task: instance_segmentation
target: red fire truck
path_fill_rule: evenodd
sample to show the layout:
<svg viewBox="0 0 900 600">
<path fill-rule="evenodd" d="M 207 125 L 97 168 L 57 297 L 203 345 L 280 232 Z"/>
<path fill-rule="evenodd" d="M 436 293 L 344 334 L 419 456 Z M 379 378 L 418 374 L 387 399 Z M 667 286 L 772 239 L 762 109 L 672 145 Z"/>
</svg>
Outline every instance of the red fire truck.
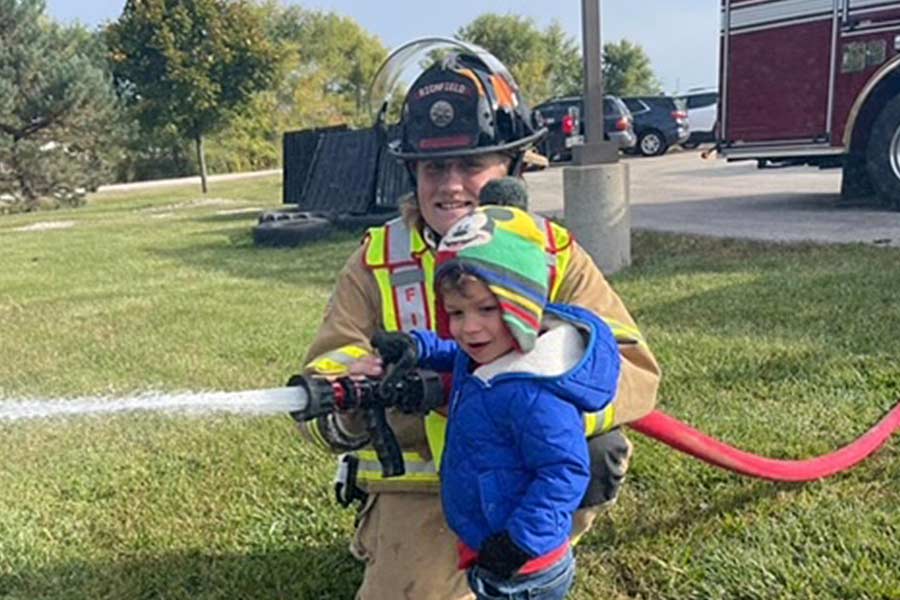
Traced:
<svg viewBox="0 0 900 600">
<path fill-rule="evenodd" d="M 728 160 L 756 159 L 760 166 L 800 164 L 844 168 L 842 194 L 847 197 L 876 194 L 887 204 L 900 210 L 900 1 L 860 0 L 722 0 L 721 58 L 718 150 Z"/>
</svg>

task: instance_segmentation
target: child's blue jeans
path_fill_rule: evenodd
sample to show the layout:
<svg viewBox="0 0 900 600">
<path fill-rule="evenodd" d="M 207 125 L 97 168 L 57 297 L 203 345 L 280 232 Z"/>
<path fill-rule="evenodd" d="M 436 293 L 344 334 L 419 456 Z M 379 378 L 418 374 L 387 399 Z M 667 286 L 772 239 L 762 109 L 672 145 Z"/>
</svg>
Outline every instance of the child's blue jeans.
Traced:
<svg viewBox="0 0 900 600">
<path fill-rule="evenodd" d="M 533 574 L 515 576 L 510 579 L 500 579 L 490 572 L 476 565 L 467 571 L 468 583 L 478 600 L 563 600 L 574 581 L 575 562 L 571 549 L 564 557 L 550 568 Z"/>
</svg>

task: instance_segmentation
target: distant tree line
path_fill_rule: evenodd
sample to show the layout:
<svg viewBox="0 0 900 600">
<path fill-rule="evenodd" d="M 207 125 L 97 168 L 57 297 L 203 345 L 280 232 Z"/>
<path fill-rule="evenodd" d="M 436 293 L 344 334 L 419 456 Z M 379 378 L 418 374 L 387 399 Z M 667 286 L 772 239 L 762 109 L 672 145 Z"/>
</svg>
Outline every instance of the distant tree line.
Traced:
<svg viewBox="0 0 900 600">
<path fill-rule="evenodd" d="M 357 127 L 370 125 L 368 87 L 389 49 L 351 18 L 270 0 L 127 0 L 120 18 L 92 32 L 79 25 L 60 25 L 46 15 L 44 0 L 0 0 L 0 212 L 78 204 L 99 184 L 200 174 L 205 192 L 207 172 L 232 172 L 276 167 L 280 162 L 281 136 L 285 131 L 344 123 Z M 533 105 L 552 97 L 581 93 L 582 80 L 581 52 L 578 43 L 555 22 L 541 31 L 532 19 L 515 15 L 483 14 L 457 31 L 456 38 L 484 46 L 506 64 Z M 608 92 L 616 94 L 658 93 L 660 88 L 643 49 L 625 40 L 603 46 Z"/>
</svg>

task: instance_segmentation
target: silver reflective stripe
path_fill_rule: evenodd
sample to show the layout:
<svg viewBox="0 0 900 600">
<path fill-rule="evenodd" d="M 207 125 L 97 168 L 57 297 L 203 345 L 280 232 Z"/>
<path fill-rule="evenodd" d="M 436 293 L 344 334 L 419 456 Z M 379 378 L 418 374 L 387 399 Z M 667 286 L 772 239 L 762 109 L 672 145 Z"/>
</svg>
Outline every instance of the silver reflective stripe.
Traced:
<svg viewBox="0 0 900 600">
<path fill-rule="evenodd" d="M 422 329 L 427 327 L 425 290 L 424 285 L 424 274 L 416 265 L 402 271 L 392 273 L 392 282 L 399 322 L 401 331 L 410 331 L 414 329 Z M 406 279 L 417 282 L 404 285 L 396 285 L 393 281 L 395 274 L 399 280 Z"/>
<path fill-rule="evenodd" d="M 405 223 L 400 219 L 391 220 L 387 225 L 388 233 L 388 253 L 386 257 L 388 264 L 393 264 L 399 262 L 411 260 L 410 232 Z"/>
<path fill-rule="evenodd" d="M 358 479 L 362 481 L 373 481 L 377 480 L 392 481 L 399 483 L 405 481 L 436 481 L 437 475 L 433 461 L 424 462 L 405 460 L 405 475 L 386 479 L 381 476 L 381 464 L 377 461 L 359 459 Z"/>
<path fill-rule="evenodd" d="M 425 291 L 425 275 L 416 259 L 412 255 L 411 239 L 413 233 L 401 219 L 395 219 L 388 224 L 388 249 L 387 262 L 390 267 L 390 279 L 393 292 L 399 326 L 401 331 L 409 331 L 428 327 Z M 399 264 L 403 266 L 394 267 Z"/>
<path fill-rule="evenodd" d="M 401 271 L 397 271 L 390 274 L 391 283 L 393 287 L 399 287 L 414 284 L 423 283 L 425 280 L 424 273 L 419 269 L 411 268 Z"/>
</svg>

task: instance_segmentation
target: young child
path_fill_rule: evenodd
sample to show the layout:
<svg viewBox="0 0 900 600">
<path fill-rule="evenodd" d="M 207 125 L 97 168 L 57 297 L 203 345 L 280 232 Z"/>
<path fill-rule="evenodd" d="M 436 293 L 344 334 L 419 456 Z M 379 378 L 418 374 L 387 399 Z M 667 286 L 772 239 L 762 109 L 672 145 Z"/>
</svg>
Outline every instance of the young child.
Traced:
<svg viewBox="0 0 900 600">
<path fill-rule="evenodd" d="M 615 396 L 620 364 L 618 348 L 609 327 L 591 312 L 572 306 L 546 304 L 549 276 L 544 235 L 528 214 L 510 207 L 483 207 L 456 223 L 439 244 L 435 282 L 439 305 L 447 317 L 451 340 L 442 340 L 430 331 L 378 334 L 372 341 L 386 363 L 414 354 L 420 367 L 453 372 L 446 444 L 440 461 L 441 495 L 448 524 L 459 538 L 460 567 L 466 569 L 470 586 L 479 599 L 516 597 L 562 599 L 573 583 L 575 563 L 568 541 L 573 517 L 589 482 L 589 462 L 582 413 L 602 410 Z"/>
</svg>

